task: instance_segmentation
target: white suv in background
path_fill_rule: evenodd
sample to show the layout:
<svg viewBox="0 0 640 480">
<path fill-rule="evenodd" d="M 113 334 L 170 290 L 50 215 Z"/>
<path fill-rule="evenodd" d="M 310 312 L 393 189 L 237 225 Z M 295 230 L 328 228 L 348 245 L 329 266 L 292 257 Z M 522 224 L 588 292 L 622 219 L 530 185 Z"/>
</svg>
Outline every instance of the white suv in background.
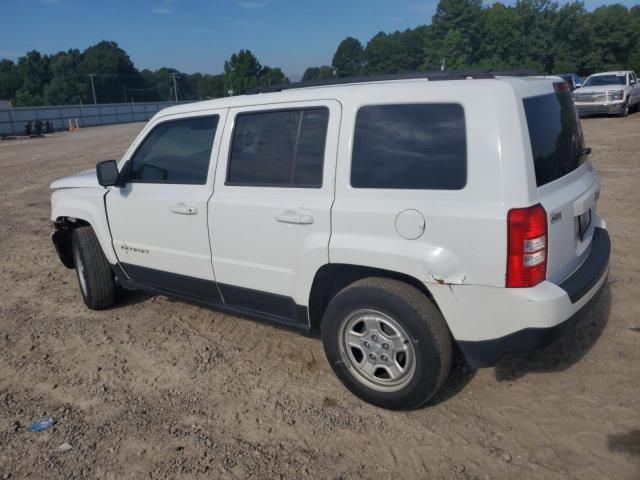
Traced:
<svg viewBox="0 0 640 480">
<path fill-rule="evenodd" d="M 607 230 L 596 209 L 600 187 L 566 83 L 550 79 L 495 77 L 476 78 L 439 72 L 401 78 L 287 88 L 280 91 L 212 100 L 167 108 L 154 116 L 118 163 L 106 160 L 92 170 L 52 182 L 53 240 L 63 264 L 76 269 L 83 300 L 89 308 L 106 309 L 115 303 L 118 287 L 175 296 L 322 337 L 327 359 L 338 377 L 357 397 L 389 409 L 414 409 L 426 403 L 444 383 L 449 373 L 455 344 L 472 367 L 490 367 L 504 355 L 543 347 L 602 288 L 608 273 L 610 245 Z"/>
<path fill-rule="evenodd" d="M 576 89 L 573 94 L 576 106 L 580 115 L 599 114 L 614 114 L 622 116 L 627 116 L 630 110 L 637 110 L 640 105 L 640 85 L 633 71 L 617 71 L 593 74 L 587 78 L 580 88 Z"/>
</svg>

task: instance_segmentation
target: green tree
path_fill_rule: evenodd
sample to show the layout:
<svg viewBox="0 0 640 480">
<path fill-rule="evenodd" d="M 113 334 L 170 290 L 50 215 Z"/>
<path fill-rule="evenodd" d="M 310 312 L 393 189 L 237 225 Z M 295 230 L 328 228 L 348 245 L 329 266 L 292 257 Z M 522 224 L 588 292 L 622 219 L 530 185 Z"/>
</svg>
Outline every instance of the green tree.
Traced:
<svg viewBox="0 0 640 480">
<path fill-rule="evenodd" d="M 443 59 L 444 65 L 446 69 L 463 69 L 473 64 L 470 51 L 469 38 L 457 29 L 452 29 L 447 32 L 444 38 L 440 49 L 440 53 Z"/>
<path fill-rule="evenodd" d="M 587 13 L 582 2 L 575 2 L 561 6 L 555 14 L 552 23 L 552 28 L 549 33 L 553 40 L 553 65 L 549 72 L 584 72 L 586 68 L 586 59 L 593 48 L 592 33 L 587 22 Z"/>
<path fill-rule="evenodd" d="M 633 37 L 632 41 L 635 46 L 633 47 L 628 66 L 636 72 L 636 74 L 640 74 L 640 5 L 636 5 L 629 10 L 631 29 L 633 33 Z"/>
<path fill-rule="evenodd" d="M 89 101 L 89 89 L 86 80 L 81 73 L 82 59 L 82 55 L 78 49 L 73 49 L 66 52 L 60 52 L 52 56 L 50 64 L 52 79 L 44 88 L 44 102 L 49 105 L 74 104 Z"/>
<path fill-rule="evenodd" d="M 14 102 L 16 106 L 29 106 L 42 104 L 44 86 L 49 82 L 51 77 L 50 66 L 50 57 L 41 55 L 38 51 L 29 51 L 25 56 L 19 58 L 17 66 L 17 73 L 22 85 L 16 93 Z"/>
<path fill-rule="evenodd" d="M 483 27 L 482 4 L 481 0 L 440 0 L 437 7 L 436 13 L 433 17 L 432 22 L 433 31 L 435 36 L 435 46 L 440 56 L 444 61 L 447 68 L 454 68 L 471 67 L 477 65 L 480 59 L 480 45 Z M 447 57 L 453 55 L 452 59 Z M 429 47 L 433 47 L 430 42 Z"/>
<path fill-rule="evenodd" d="M 596 8 L 588 17 L 589 24 L 593 34 L 593 48 L 589 57 L 587 66 L 589 70 L 607 70 L 620 69 L 628 66 L 634 49 L 637 45 L 637 21 L 634 28 L 633 18 L 625 6 L 617 4 Z"/>
<path fill-rule="evenodd" d="M 334 68 L 332 66 L 324 65 L 319 67 L 310 67 L 306 69 L 301 80 L 304 81 L 321 80 L 335 78 Z"/>
<path fill-rule="evenodd" d="M 528 68 L 551 74 L 554 66 L 554 40 L 550 34 L 557 9 L 557 4 L 550 0 L 518 0 L 515 7 L 520 21 L 521 34 L 526 40 L 521 63 L 521 68 Z"/>
<path fill-rule="evenodd" d="M 521 27 L 517 13 L 515 9 L 504 5 L 498 2 L 485 9 L 483 22 L 484 26 L 480 51 L 480 64 L 481 68 L 502 70 L 516 68 L 522 64 L 523 52 L 525 48 L 525 40 L 522 34 Z"/>
<path fill-rule="evenodd" d="M 259 85 L 270 86 L 275 85 L 288 84 L 289 80 L 282 71 L 279 67 L 273 68 L 266 66 L 264 66 L 260 72 L 259 77 Z"/>
<path fill-rule="evenodd" d="M 225 86 L 225 82 L 224 75 L 211 75 L 205 74 L 199 81 L 199 91 L 202 98 L 217 98 L 226 96 Z"/>
<path fill-rule="evenodd" d="M 90 88 L 89 74 L 95 74 L 94 83 L 98 103 L 123 102 L 125 98 L 125 92 L 127 88 L 141 88 L 145 86 L 139 71 L 134 66 L 126 52 L 120 48 L 116 42 L 102 41 L 86 49 L 83 54 L 83 60 L 81 70 L 85 76 L 88 88 Z"/>
<path fill-rule="evenodd" d="M 335 70 L 338 77 L 350 77 L 359 75 L 363 73 L 363 47 L 359 40 L 352 37 L 348 37 L 340 43 L 335 53 L 332 61 L 332 65 Z"/>
<path fill-rule="evenodd" d="M 415 29 L 408 29 L 402 32 L 398 31 L 391 34 L 380 32 L 369 41 L 364 51 L 364 61 L 367 74 L 387 74 L 416 71 L 424 62 L 423 52 L 425 27 L 419 27 Z"/>
<path fill-rule="evenodd" d="M 243 49 L 231 56 L 229 60 L 225 61 L 224 68 L 225 90 L 229 93 L 236 95 L 244 94 L 258 86 L 262 69 L 261 65 L 257 58 L 248 50 Z"/>
<path fill-rule="evenodd" d="M 17 90 L 20 88 L 21 84 L 16 65 L 13 61 L 6 59 L 2 59 L 0 62 L 0 99 L 13 99 Z"/>
</svg>

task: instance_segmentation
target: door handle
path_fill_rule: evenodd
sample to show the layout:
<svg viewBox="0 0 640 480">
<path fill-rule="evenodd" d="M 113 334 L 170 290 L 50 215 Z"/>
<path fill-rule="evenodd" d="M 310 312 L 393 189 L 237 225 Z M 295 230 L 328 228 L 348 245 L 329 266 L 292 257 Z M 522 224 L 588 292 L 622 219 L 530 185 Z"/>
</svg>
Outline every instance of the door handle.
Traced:
<svg viewBox="0 0 640 480">
<path fill-rule="evenodd" d="M 171 212 L 182 215 L 194 215 L 198 213 L 198 211 L 196 207 L 182 203 L 179 203 L 174 205 L 170 208 Z"/>
<path fill-rule="evenodd" d="M 314 220 L 313 216 L 306 214 L 302 214 L 298 212 L 291 210 L 287 210 L 275 216 L 275 218 L 278 222 L 292 224 L 300 224 L 305 225 L 312 224 Z"/>
</svg>

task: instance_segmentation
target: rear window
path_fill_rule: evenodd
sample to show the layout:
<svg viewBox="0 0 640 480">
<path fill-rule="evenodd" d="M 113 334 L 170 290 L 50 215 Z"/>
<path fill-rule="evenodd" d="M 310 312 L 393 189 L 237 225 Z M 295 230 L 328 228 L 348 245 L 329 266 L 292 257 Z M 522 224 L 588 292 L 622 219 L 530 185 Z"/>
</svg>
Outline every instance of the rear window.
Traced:
<svg viewBox="0 0 640 480">
<path fill-rule="evenodd" d="M 415 189 L 437 189 L 452 190 L 464 188 L 466 181 L 466 137 L 464 111 L 460 104 L 404 104 L 369 106 L 363 107 L 357 112 L 352 159 L 351 186 L 358 188 Z"/>
<path fill-rule="evenodd" d="M 527 121 L 535 169 L 537 186 L 541 186 L 560 178 L 576 169 L 583 163 L 585 156 L 581 127 L 578 119 L 570 92 L 564 91 L 524 99 L 524 108 Z"/>
</svg>

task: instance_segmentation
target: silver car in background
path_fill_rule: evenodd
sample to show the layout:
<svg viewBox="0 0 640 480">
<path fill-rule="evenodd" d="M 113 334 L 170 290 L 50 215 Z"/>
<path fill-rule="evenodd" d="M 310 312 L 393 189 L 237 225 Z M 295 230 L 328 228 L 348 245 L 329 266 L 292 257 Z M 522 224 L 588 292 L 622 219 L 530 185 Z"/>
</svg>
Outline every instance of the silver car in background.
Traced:
<svg viewBox="0 0 640 480">
<path fill-rule="evenodd" d="M 575 104 L 581 116 L 593 114 L 611 114 L 625 116 L 632 110 L 637 110 L 640 105 L 640 88 L 636 74 L 631 70 L 596 73 L 588 77 L 580 88 L 576 89 L 573 93 Z"/>
</svg>

